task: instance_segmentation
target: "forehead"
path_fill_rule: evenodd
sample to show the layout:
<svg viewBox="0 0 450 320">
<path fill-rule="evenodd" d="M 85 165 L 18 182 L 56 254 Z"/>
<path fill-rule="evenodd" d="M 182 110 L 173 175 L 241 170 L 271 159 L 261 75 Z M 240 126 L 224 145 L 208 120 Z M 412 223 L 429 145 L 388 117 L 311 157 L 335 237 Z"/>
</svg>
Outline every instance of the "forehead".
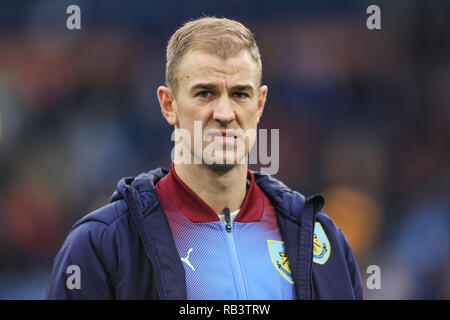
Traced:
<svg viewBox="0 0 450 320">
<path fill-rule="evenodd" d="M 252 82 L 255 86 L 258 81 L 259 72 L 257 64 L 247 50 L 242 50 L 237 54 L 225 60 L 216 55 L 197 50 L 191 50 L 181 60 L 178 67 L 178 79 L 181 86 L 188 86 L 197 82 L 211 82 L 224 81 L 232 83 L 239 82 Z"/>
</svg>

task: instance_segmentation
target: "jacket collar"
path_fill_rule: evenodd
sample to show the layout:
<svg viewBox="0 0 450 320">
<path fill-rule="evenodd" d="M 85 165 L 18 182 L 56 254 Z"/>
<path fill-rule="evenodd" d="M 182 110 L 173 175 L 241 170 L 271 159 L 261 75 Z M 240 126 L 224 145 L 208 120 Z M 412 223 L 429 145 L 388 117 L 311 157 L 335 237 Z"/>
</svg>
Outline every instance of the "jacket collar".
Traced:
<svg viewBox="0 0 450 320">
<path fill-rule="evenodd" d="M 279 212 L 287 218 L 300 224 L 302 208 L 307 204 L 313 204 L 315 213 L 322 209 L 324 202 L 322 196 L 315 196 L 305 197 L 301 194 L 288 188 L 284 183 L 267 174 L 249 170 L 248 175 L 251 179 L 251 186 L 253 185 L 255 189 L 254 193 L 258 193 L 257 189 L 262 190 Z M 117 187 L 110 199 L 111 202 L 124 198 L 125 192 L 125 187 L 131 188 L 134 200 L 146 211 L 158 204 L 159 200 L 155 191 L 155 187 L 159 181 L 169 174 L 170 170 L 161 167 L 141 174 L 136 177 L 127 177 L 123 178 L 118 182 Z"/>
<path fill-rule="evenodd" d="M 321 210 L 324 204 L 324 198 L 320 195 L 314 195 L 307 197 L 304 196 L 298 192 L 291 189 L 282 182 L 267 174 L 260 172 L 253 172 L 255 178 L 255 182 L 265 193 L 279 212 L 287 218 L 296 222 L 301 223 L 301 214 L 305 206 L 312 205 L 315 214 Z"/>
<path fill-rule="evenodd" d="M 191 221 L 195 223 L 202 222 L 206 222 L 219 221 L 219 218 L 214 209 L 203 200 L 186 185 L 177 174 L 172 163 L 170 172 L 157 182 L 155 189 L 160 199 L 162 194 L 170 195 L 170 201 L 177 209 Z M 253 173 L 248 170 L 247 177 L 250 182 L 248 190 L 240 211 L 235 220 L 238 222 L 251 222 L 260 220 L 263 212 L 264 206 L 263 191 L 256 185 Z"/>
</svg>

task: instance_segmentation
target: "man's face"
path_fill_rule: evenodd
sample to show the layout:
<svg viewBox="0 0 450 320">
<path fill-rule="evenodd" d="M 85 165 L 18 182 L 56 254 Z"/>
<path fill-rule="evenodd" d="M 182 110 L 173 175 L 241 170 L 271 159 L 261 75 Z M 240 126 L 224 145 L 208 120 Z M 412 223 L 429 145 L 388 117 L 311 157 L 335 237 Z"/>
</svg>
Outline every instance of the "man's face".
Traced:
<svg viewBox="0 0 450 320">
<path fill-rule="evenodd" d="M 181 60 L 177 68 L 178 91 L 173 103 L 173 108 L 177 119 L 172 123 L 177 128 L 186 130 L 191 134 L 190 151 L 194 158 L 201 159 L 203 163 L 209 164 L 218 169 L 226 170 L 245 160 L 256 138 L 256 129 L 266 100 L 267 86 L 259 86 L 260 74 L 256 63 L 247 50 L 242 50 L 236 55 L 224 60 L 215 55 L 200 51 L 189 51 Z M 202 130 L 201 148 L 194 148 L 194 140 L 200 126 Z M 198 123 L 195 131 L 194 123 Z"/>
</svg>

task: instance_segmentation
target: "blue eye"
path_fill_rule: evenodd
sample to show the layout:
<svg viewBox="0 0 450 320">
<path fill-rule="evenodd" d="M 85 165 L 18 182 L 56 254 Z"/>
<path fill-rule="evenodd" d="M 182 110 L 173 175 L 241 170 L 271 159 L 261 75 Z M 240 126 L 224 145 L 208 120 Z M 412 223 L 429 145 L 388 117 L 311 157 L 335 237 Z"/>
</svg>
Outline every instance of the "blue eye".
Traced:
<svg viewBox="0 0 450 320">
<path fill-rule="evenodd" d="M 249 96 L 247 93 L 241 92 L 235 92 L 234 94 L 233 92 L 233 97 L 235 97 L 239 99 L 241 99 L 245 98 Z"/>
<path fill-rule="evenodd" d="M 201 96 L 199 97 L 205 98 L 210 97 L 208 96 L 212 95 L 212 92 L 210 91 L 201 91 L 197 93 L 196 96 Z"/>
</svg>

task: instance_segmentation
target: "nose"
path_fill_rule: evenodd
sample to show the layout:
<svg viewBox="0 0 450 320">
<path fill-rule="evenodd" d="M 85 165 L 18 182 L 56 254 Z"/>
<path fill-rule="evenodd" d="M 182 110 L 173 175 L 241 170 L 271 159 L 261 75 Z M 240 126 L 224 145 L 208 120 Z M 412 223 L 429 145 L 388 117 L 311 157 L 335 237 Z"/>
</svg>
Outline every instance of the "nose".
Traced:
<svg viewBox="0 0 450 320">
<path fill-rule="evenodd" d="M 222 123 L 222 124 L 226 124 L 234 120 L 235 120 L 235 113 L 231 104 L 232 102 L 228 96 L 224 96 L 220 99 L 219 99 L 217 104 L 213 112 L 213 119 L 218 121 Z"/>
</svg>

